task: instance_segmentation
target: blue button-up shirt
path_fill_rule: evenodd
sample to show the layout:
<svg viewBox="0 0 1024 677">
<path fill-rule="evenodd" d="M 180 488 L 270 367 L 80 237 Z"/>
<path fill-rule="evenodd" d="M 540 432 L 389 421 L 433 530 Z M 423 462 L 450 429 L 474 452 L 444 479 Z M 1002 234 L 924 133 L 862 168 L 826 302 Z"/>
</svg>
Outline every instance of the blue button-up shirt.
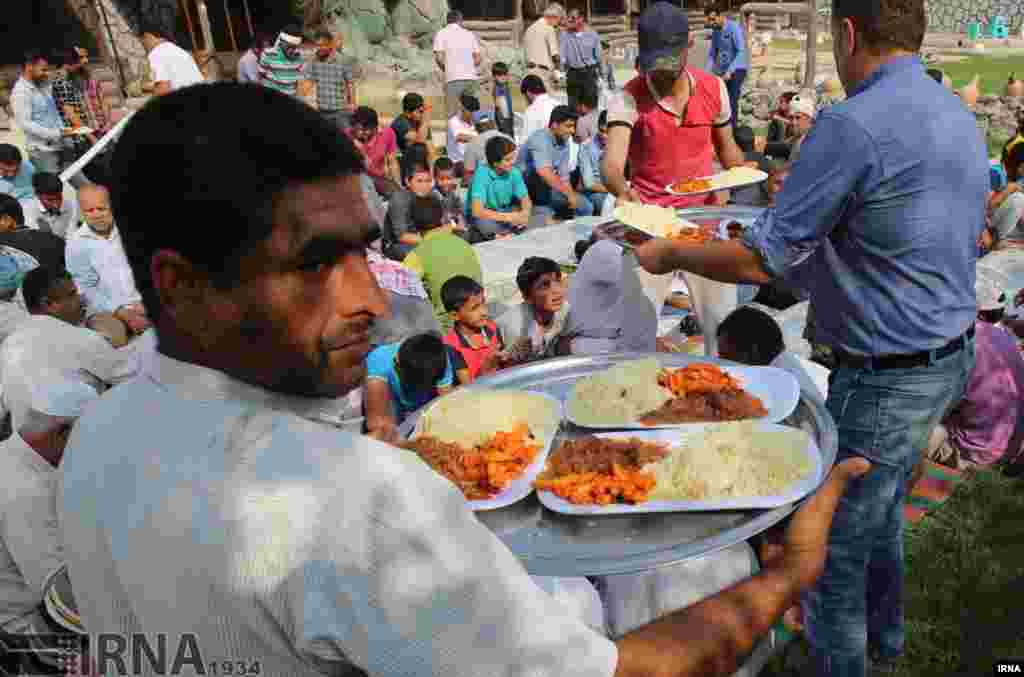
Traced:
<svg viewBox="0 0 1024 677">
<path fill-rule="evenodd" d="M 517 157 L 516 164 L 524 178 L 536 174 L 538 170 L 546 167 L 551 168 L 562 178 L 568 178 L 569 174 L 568 164 L 569 164 L 570 147 L 568 143 L 559 144 L 550 129 L 542 129 L 533 133 L 521 148 Z"/>
<path fill-rule="evenodd" d="M 712 35 L 706 70 L 720 76 L 731 74 L 737 70 L 750 70 L 749 54 L 746 45 L 744 31 L 740 23 L 731 19 L 726 19 L 724 27 L 720 30 L 713 30 Z"/>
<path fill-rule="evenodd" d="M 52 95 L 52 85 L 48 82 L 42 85 L 37 85 L 21 76 L 15 84 L 11 94 L 11 102 L 16 122 L 25 134 L 28 149 L 55 150 L 62 146 L 64 124 Z"/>
<path fill-rule="evenodd" d="M 603 169 L 603 158 L 606 148 L 595 136 L 581 145 L 579 155 L 579 167 L 583 186 L 585 190 L 591 190 L 594 185 L 599 184 L 607 186 L 608 182 Z"/>
<path fill-rule="evenodd" d="M 559 38 L 559 47 L 562 69 L 577 69 L 601 65 L 601 48 L 600 39 L 597 33 L 591 30 L 582 30 L 578 32 L 562 31 Z"/>
<path fill-rule="evenodd" d="M 849 99 L 823 112 L 812 128 L 774 209 L 766 211 L 742 237 L 745 243 L 759 254 L 766 270 L 775 277 L 786 276 L 810 290 L 817 341 L 858 355 L 877 356 L 909 353 L 939 348 L 969 328 L 977 315 L 974 284 L 977 241 L 983 228 L 989 181 L 986 146 L 975 119 L 956 96 L 930 78 L 917 56 L 891 60 L 855 89 Z"/>
</svg>

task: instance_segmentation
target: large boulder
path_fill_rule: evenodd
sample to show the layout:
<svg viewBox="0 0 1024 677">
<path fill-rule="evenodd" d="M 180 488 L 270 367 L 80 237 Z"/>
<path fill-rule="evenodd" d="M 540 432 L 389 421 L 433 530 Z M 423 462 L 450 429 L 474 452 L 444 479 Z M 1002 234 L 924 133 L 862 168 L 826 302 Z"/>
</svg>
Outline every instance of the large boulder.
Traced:
<svg viewBox="0 0 1024 677">
<path fill-rule="evenodd" d="M 408 38 L 419 47 L 427 49 L 431 47 L 433 33 L 445 24 L 448 7 L 446 0 L 398 0 L 390 12 L 392 29 L 395 36 Z"/>
</svg>

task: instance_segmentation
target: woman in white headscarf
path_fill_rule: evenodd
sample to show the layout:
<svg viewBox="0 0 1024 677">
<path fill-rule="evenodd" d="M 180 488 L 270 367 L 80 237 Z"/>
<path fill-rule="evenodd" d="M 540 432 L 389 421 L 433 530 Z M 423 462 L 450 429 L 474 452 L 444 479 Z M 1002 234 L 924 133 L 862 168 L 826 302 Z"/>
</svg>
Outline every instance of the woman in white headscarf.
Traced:
<svg viewBox="0 0 1024 677">
<path fill-rule="evenodd" d="M 657 314 L 638 277 L 635 260 L 631 254 L 624 254 L 622 246 L 610 240 L 598 240 L 585 249 L 577 273 L 570 279 L 569 290 L 570 313 L 567 324 L 572 337 L 571 352 L 575 355 L 591 355 L 625 351 L 653 352 L 656 348 L 657 326 Z"/>
</svg>

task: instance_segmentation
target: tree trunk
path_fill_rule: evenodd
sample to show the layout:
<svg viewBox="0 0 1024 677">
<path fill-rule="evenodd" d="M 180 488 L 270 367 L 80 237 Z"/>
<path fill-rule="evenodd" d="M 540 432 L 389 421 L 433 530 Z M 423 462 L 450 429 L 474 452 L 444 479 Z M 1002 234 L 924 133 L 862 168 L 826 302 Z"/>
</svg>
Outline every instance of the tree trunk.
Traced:
<svg viewBox="0 0 1024 677">
<path fill-rule="evenodd" d="M 308 30 L 320 27 L 323 21 L 322 12 L 322 0 L 304 0 L 302 5 L 303 15 L 303 20 L 304 28 Z"/>
<path fill-rule="evenodd" d="M 813 90 L 815 85 L 817 54 L 818 20 L 817 8 L 815 0 L 808 0 L 808 24 L 806 54 L 806 63 L 804 87 Z"/>
</svg>

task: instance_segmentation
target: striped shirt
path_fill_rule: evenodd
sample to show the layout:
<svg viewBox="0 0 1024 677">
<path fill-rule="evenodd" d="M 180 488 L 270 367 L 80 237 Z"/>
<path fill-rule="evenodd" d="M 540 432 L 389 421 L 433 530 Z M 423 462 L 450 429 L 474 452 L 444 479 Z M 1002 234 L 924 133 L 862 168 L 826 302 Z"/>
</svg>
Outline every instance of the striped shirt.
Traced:
<svg viewBox="0 0 1024 677">
<path fill-rule="evenodd" d="M 269 88 L 294 96 L 296 95 L 298 82 L 302 79 L 305 72 L 306 63 L 299 57 L 295 59 L 290 59 L 284 55 L 279 46 L 275 46 L 264 51 L 260 59 L 259 66 L 260 83 Z"/>
</svg>

